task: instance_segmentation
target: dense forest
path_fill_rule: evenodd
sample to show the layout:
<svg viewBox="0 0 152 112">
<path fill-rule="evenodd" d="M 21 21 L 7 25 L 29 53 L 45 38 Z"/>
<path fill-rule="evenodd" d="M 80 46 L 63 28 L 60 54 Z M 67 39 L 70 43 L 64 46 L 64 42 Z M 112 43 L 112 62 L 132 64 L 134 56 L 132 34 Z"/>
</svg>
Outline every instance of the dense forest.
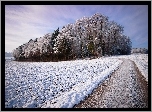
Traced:
<svg viewBox="0 0 152 112">
<path fill-rule="evenodd" d="M 16 60 L 21 61 L 52 61 L 71 60 L 87 58 L 95 58 L 103 56 L 120 55 L 126 55 L 131 53 L 131 42 L 129 37 L 123 34 L 123 27 L 115 22 L 113 21 L 108 21 L 108 17 L 97 13 L 90 17 L 84 17 L 78 20 L 76 20 L 76 22 L 72 24 L 66 24 L 68 25 L 62 27 L 61 32 L 58 27 L 53 33 L 49 33 L 43 36 L 44 37 L 37 38 L 34 40 L 30 39 L 29 42 L 26 43 L 20 46 L 13 51 L 13 55 Z"/>
</svg>

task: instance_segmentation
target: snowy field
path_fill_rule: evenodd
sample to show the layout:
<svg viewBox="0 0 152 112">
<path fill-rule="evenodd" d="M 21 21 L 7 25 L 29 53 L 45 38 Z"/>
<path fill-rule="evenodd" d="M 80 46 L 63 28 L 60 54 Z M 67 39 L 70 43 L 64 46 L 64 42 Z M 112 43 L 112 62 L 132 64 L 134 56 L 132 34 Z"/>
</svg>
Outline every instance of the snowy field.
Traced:
<svg viewBox="0 0 152 112">
<path fill-rule="evenodd" d="M 99 58 L 101 59 L 85 60 L 70 61 L 54 62 L 21 62 L 9 61 L 5 61 L 5 107 L 8 108 L 18 108 L 22 107 L 25 108 L 32 108 L 43 107 L 41 108 L 49 107 L 64 108 L 62 107 L 68 108 L 72 107 L 83 99 L 89 94 L 93 91 L 92 90 L 98 86 L 98 84 L 105 80 L 113 71 L 117 69 L 122 62 L 121 60 L 117 59 L 103 58 Z"/>
<path fill-rule="evenodd" d="M 97 87 L 99 83 L 103 82 L 113 71 L 118 69 L 122 62 L 119 58 L 124 58 L 129 59 L 135 62 L 135 63 L 148 82 L 148 54 L 143 54 L 141 55 L 135 55 L 106 57 L 97 59 L 87 60 L 66 61 L 58 62 L 23 62 L 9 61 L 5 61 L 5 108 L 21 108 L 19 107 L 27 108 L 70 108 L 77 104 L 82 100 L 89 94 L 91 93 L 93 89 Z"/>
<path fill-rule="evenodd" d="M 130 60 L 134 61 L 137 66 L 139 70 L 145 78 L 148 83 L 148 54 L 131 54 L 133 55 L 128 55 L 116 56 L 117 60 L 119 58 L 131 59 Z"/>
</svg>

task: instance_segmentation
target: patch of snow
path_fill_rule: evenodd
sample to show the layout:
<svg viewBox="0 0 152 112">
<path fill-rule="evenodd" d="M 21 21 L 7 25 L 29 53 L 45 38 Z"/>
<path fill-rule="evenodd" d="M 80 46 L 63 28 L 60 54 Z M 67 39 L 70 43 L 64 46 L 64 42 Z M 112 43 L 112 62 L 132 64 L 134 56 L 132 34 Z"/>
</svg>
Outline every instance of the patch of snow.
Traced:
<svg viewBox="0 0 152 112">
<path fill-rule="evenodd" d="M 131 55 L 125 55 L 117 56 L 113 56 L 113 58 L 118 58 L 116 59 L 121 58 L 129 59 L 133 61 L 134 61 L 137 66 L 139 70 L 145 78 L 148 83 L 148 54 L 133 54 Z"/>
<path fill-rule="evenodd" d="M 8 108 L 14 107 L 17 108 L 33 108 L 44 107 L 42 108 L 49 107 L 64 108 L 69 108 L 80 102 L 82 100 L 89 94 L 93 91 L 92 90 L 98 86 L 98 84 L 105 80 L 113 71 L 117 69 L 122 62 L 121 60 L 117 59 L 112 59 L 108 57 L 106 58 L 102 58 L 90 60 L 78 60 L 72 61 L 50 62 L 24 62 L 6 61 L 5 66 L 5 107 Z"/>
<path fill-rule="evenodd" d="M 59 96 L 51 101 L 48 101 L 44 103 L 46 104 L 42 106 L 42 108 L 46 107 L 46 108 L 50 107 L 48 108 L 71 108 L 76 104 L 77 104 L 82 100 L 83 100 L 89 93 L 90 95 L 94 88 L 95 88 L 99 85 L 98 84 L 105 80 L 116 68 L 120 65 L 121 61 L 117 61 L 116 63 L 109 68 L 104 70 L 104 71 L 98 74 L 98 76 L 94 77 L 91 79 L 86 80 L 85 83 L 82 83 L 82 82 L 73 87 L 74 88 L 69 91 L 64 93 L 63 93 Z"/>
</svg>

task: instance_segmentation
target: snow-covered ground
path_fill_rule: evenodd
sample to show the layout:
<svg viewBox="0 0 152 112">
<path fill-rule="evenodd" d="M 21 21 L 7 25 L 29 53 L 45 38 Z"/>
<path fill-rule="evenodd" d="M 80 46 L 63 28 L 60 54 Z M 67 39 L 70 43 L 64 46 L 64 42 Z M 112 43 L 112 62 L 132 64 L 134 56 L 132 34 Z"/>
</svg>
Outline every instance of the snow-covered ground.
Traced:
<svg viewBox="0 0 152 112">
<path fill-rule="evenodd" d="M 137 66 L 139 70 L 145 78 L 148 83 L 148 54 L 131 54 L 133 55 L 128 55 L 116 56 L 117 60 L 119 58 L 131 59 L 130 60 L 134 61 Z"/>
<path fill-rule="evenodd" d="M 5 107 L 8 108 L 14 107 L 15 108 L 23 107 L 24 108 L 30 108 L 43 107 L 41 108 L 49 107 L 64 108 L 62 107 L 68 108 L 72 107 L 83 99 L 89 94 L 93 91 L 92 90 L 98 86 L 98 84 L 105 80 L 113 71 L 117 69 L 122 62 L 121 60 L 117 59 L 113 59 L 106 57 L 108 58 L 104 58 L 89 60 L 64 61 L 60 62 L 26 62 L 6 61 L 5 64 Z"/>
<path fill-rule="evenodd" d="M 123 59 L 122 58 L 123 62 L 119 68 L 119 69 L 114 72 L 110 78 L 108 78 L 93 91 L 89 97 L 88 97 L 77 105 L 74 106 L 74 108 L 147 108 L 148 106 L 148 90 L 147 83 L 144 79 L 143 81 L 143 76 L 139 73 L 134 62 L 128 59 Z"/>
<path fill-rule="evenodd" d="M 38 108 L 36 107 L 46 108 L 50 107 L 57 108 L 69 108 L 80 102 L 82 100 L 89 94 L 91 93 L 93 89 L 97 87 L 99 83 L 103 82 L 109 75 L 121 65 L 122 61 L 120 58 L 125 58 L 134 61 L 137 66 L 148 82 L 148 54 L 141 54 L 139 55 L 135 55 L 106 57 L 97 59 L 87 60 L 64 61 L 58 62 L 23 62 L 9 61 L 5 61 L 5 107 L 8 108 L 14 107 L 15 108 L 23 107 L 24 108 Z"/>
</svg>

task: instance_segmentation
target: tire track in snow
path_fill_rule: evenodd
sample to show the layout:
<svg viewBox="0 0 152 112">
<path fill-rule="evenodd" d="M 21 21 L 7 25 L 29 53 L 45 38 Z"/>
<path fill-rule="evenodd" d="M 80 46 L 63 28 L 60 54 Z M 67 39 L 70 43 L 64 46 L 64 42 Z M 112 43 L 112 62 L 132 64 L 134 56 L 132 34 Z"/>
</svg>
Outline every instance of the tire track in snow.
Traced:
<svg viewBox="0 0 152 112">
<path fill-rule="evenodd" d="M 124 61 L 123 62 L 119 69 L 112 74 L 111 77 L 105 80 L 104 83 L 100 84 L 99 87 L 94 90 L 85 100 L 74 106 L 74 108 L 148 108 L 148 83 L 139 71 L 137 67 L 133 61 L 125 59 L 120 59 Z"/>
</svg>

